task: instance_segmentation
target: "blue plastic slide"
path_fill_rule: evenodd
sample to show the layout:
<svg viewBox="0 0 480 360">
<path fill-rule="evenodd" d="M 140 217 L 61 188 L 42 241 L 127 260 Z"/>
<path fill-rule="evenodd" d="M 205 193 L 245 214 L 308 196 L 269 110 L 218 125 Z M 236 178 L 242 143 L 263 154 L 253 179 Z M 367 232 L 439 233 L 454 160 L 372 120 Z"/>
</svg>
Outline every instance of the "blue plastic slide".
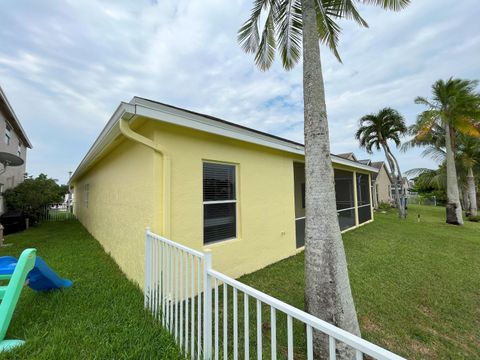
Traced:
<svg viewBox="0 0 480 360">
<path fill-rule="evenodd" d="M 34 268 L 28 273 L 27 280 L 29 287 L 37 291 L 45 291 L 54 290 L 62 288 L 70 288 L 73 284 L 71 280 L 60 278 L 46 263 L 43 259 L 37 256 L 35 262 Z M 17 258 L 9 256 L 5 256 L 0 258 L 0 275 L 12 275 L 17 264 Z"/>
</svg>

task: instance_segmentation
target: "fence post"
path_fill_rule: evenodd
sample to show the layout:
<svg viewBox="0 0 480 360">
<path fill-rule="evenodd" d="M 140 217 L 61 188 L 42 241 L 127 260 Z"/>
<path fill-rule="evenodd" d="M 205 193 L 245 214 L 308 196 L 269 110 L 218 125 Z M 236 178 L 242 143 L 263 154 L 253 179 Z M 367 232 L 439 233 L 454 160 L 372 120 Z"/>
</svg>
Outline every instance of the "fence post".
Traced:
<svg viewBox="0 0 480 360">
<path fill-rule="evenodd" d="M 206 249 L 204 253 L 204 277 L 203 281 L 204 285 L 204 296 L 203 323 L 204 327 L 203 332 L 203 355 L 204 359 L 211 359 L 212 355 L 212 292 L 211 279 L 207 272 L 212 268 L 212 254 L 210 250 Z"/>
<path fill-rule="evenodd" d="M 146 310 L 148 306 L 149 296 L 149 275 L 151 266 L 150 261 L 150 257 L 148 253 L 149 249 L 149 236 L 150 228 L 146 226 L 145 233 L 145 267 L 144 272 L 145 270 L 144 279 L 144 307 Z"/>
</svg>

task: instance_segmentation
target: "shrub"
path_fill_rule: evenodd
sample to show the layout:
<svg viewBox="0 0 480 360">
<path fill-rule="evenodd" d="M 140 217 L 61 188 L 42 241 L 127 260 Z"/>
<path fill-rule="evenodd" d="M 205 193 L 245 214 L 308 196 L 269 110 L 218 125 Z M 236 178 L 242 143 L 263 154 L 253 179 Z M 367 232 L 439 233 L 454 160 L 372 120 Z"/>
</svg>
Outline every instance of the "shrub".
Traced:
<svg viewBox="0 0 480 360">
<path fill-rule="evenodd" d="M 379 210 L 387 210 L 391 208 L 392 208 L 391 204 L 387 203 L 388 202 L 381 201 L 378 206 Z"/>
<path fill-rule="evenodd" d="M 7 209 L 13 211 L 21 211 L 34 222 L 43 211 L 48 204 L 52 203 L 63 202 L 64 195 L 68 192 L 68 187 L 58 185 L 54 179 L 48 178 L 46 174 L 41 174 L 36 178 L 28 178 L 14 188 L 6 190 L 3 194 Z"/>
</svg>

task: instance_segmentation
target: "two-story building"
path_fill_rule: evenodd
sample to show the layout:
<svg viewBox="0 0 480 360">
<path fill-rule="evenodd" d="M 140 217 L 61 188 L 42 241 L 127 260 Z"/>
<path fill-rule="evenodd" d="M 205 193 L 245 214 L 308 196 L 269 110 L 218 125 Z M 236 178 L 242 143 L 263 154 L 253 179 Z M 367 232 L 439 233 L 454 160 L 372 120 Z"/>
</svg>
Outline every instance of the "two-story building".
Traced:
<svg viewBox="0 0 480 360">
<path fill-rule="evenodd" d="M 19 157 L 24 161 L 22 165 L 13 167 L 7 167 L 6 171 L 2 174 L 0 174 L 0 214 L 4 213 L 4 207 L 3 192 L 8 189 L 16 186 L 24 180 L 24 176 L 26 169 L 26 158 L 27 148 L 32 148 L 31 143 L 27 136 L 25 131 L 22 127 L 20 122 L 8 100 L 2 88 L 0 86 L 0 134 L 2 138 L 0 141 L 0 152 L 7 152 L 15 155 Z"/>
</svg>

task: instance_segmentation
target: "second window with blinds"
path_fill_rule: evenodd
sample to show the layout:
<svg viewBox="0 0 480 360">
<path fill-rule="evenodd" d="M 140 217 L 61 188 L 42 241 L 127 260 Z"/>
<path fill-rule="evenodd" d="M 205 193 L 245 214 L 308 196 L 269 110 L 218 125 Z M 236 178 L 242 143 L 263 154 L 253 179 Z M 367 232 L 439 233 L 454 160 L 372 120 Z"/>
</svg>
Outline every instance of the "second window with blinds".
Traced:
<svg viewBox="0 0 480 360">
<path fill-rule="evenodd" d="M 235 165 L 207 162 L 203 162 L 203 196 L 204 218 L 204 244 L 236 238 L 237 234 L 237 210 L 236 187 L 236 169 Z"/>
</svg>

